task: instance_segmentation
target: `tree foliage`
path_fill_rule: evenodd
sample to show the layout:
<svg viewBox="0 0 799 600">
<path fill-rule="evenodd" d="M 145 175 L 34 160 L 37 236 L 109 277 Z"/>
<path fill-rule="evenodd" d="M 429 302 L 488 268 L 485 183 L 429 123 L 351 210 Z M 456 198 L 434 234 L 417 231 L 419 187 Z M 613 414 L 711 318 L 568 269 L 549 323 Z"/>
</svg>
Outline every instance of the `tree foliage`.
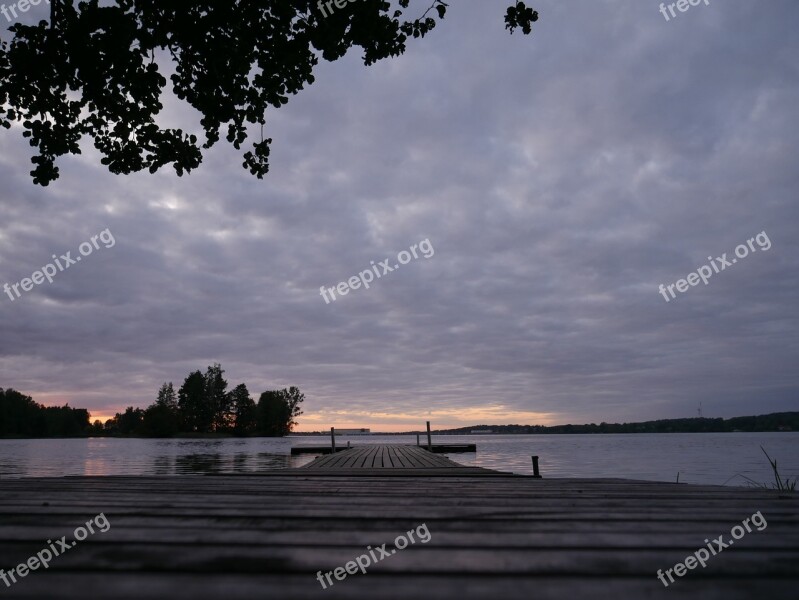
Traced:
<svg viewBox="0 0 799 600">
<path fill-rule="evenodd" d="M 156 402 L 157 406 L 162 407 L 169 410 L 173 410 L 177 411 L 178 407 L 177 395 L 174 389 L 172 382 L 164 383 L 159 390 Z"/>
<path fill-rule="evenodd" d="M 156 401 L 145 410 L 129 407 L 124 414 L 118 414 L 106 423 L 105 432 L 115 435 L 141 435 L 159 437 L 168 437 L 178 434 L 228 434 L 240 436 L 256 435 L 281 436 L 289 434 L 302 412 L 300 405 L 304 400 L 304 396 L 297 387 L 293 387 L 263 392 L 257 405 L 251 397 L 247 386 L 243 383 L 228 391 L 223 369 L 220 364 L 216 363 L 207 368 L 205 374 L 198 370 L 191 372 L 186 378 L 176 394 L 172 383 L 164 383 L 158 392 Z"/>
<path fill-rule="evenodd" d="M 257 407 L 258 424 L 258 428 L 264 435 L 269 436 L 277 437 L 285 435 L 288 431 L 287 423 L 291 421 L 289 404 L 279 390 L 265 391 L 260 396 Z"/>
<path fill-rule="evenodd" d="M 205 398 L 205 378 L 199 370 L 191 373 L 185 380 L 178 393 L 178 401 L 182 424 L 184 431 L 193 432 L 202 432 L 210 429 L 212 416 L 207 409 Z"/>
<path fill-rule="evenodd" d="M 125 412 L 121 414 L 117 413 L 113 419 L 105 424 L 111 433 L 125 436 L 130 435 L 136 435 L 144 433 L 144 427 L 145 411 L 131 406 L 126 408 Z"/>
<path fill-rule="evenodd" d="M 4 390 L 0 387 L 0 437 L 68 437 L 85 435 L 90 427 L 90 416 L 88 410 L 72 408 L 67 405 L 60 407 L 46 407 L 35 402 L 32 398 L 12 389 Z"/>
<path fill-rule="evenodd" d="M 180 430 L 180 415 L 177 397 L 173 384 L 169 382 L 163 384 L 159 390 L 155 403 L 147 408 L 144 412 L 141 428 L 141 432 L 147 435 L 155 437 L 167 437 Z"/>
<path fill-rule="evenodd" d="M 297 424 L 294 419 L 303 413 L 299 405 L 304 401 L 304 396 L 296 386 L 285 389 L 267 391 L 261 394 L 258 404 L 258 429 L 263 435 L 272 436 L 285 436 L 292 431 L 293 426 Z"/>
<path fill-rule="evenodd" d="M 90 435 L 170 437 L 179 434 L 214 434 L 283 436 L 291 432 L 297 417 L 302 414 L 301 405 L 305 397 L 296 386 L 261 393 L 258 405 L 252 399 L 246 385 L 242 383 L 230 391 L 226 391 L 227 385 L 221 365 L 216 363 L 208 367 L 205 374 L 198 370 L 190 372 L 176 394 L 172 382 L 165 383 L 159 388 L 155 402 L 145 409 L 130 406 L 103 424 L 98 420 L 91 424 L 88 410 L 68 407 L 45 407 L 13 389 L 4 390 L 0 387 L 0 437 L 61 437 Z"/>
<path fill-rule="evenodd" d="M 362 50 L 365 66 L 404 53 L 408 39 L 425 37 L 446 14 L 448 4 L 437 0 L 419 17 L 409 20 L 403 18 L 410 1 L 358 0 L 328 14 L 317 0 L 118 0 L 110 6 L 97 0 L 51 0 L 50 18 L 35 25 L 12 24 L 13 39 L 0 43 L 0 126 L 9 129 L 14 122 L 21 123 L 31 146 L 38 149 L 31 174 L 35 184 L 47 185 L 59 177 L 56 160 L 65 154 L 81 154 L 80 141 L 88 136 L 102 156 L 101 162 L 114 174 L 128 174 L 146 169 L 152 173 L 169 164 L 179 176 L 200 166 L 204 152 L 216 144 L 222 136 L 239 151 L 253 133 L 255 139 L 243 155 L 243 166 L 260 179 L 268 172 L 271 139 L 263 136 L 267 110 L 287 104 L 288 98 L 314 82 L 313 72 L 320 58 L 335 62 L 356 46 Z M 163 107 L 162 93 L 169 83 L 173 95 L 200 113 L 201 139 L 196 134 L 165 126 L 156 120 Z M 518 27 L 527 35 L 539 14 L 518 1 L 507 9 L 504 26 L 512 33 Z"/>
<path fill-rule="evenodd" d="M 205 418 L 207 420 L 206 431 L 227 431 L 232 427 L 233 421 L 230 398 L 227 392 L 227 382 L 222 376 L 224 372 L 220 364 L 216 363 L 207 368 L 205 376 L 205 392 L 203 405 Z"/>
<path fill-rule="evenodd" d="M 256 404 L 250 396 L 249 392 L 245 384 L 240 384 L 230 392 L 232 410 L 234 418 L 233 425 L 233 430 L 236 435 L 246 435 L 255 432 L 257 425 L 257 415 Z"/>
</svg>

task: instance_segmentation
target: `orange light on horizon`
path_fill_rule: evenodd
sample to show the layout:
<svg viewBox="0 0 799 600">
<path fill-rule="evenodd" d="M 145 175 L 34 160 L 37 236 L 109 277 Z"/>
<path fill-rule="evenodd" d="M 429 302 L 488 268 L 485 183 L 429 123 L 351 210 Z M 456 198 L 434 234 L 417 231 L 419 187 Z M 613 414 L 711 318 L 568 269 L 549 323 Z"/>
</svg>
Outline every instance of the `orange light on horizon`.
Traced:
<svg viewBox="0 0 799 600">
<path fill-rule="evenodd" d="M 90 415 L 89 421 L 93 424 L 96 420 L 100 420 L 103 424 L 107 420 L 113 418 L 117 412 L 124 412 L 125 408 L 121 408 L 113 413 L 104 413 L 107 408 L 100 411 L 96 411 L 86 406 L 80 401 L 75 401 L 75 397 L 81 397 L 85 399 L 88 396 L 93 396 L 100 397 L 100 394 L 88 392 L 60 393 L 36 392 L 35 389 L 32 393 L 28 393 L 36 403 L 48 407 L 59 407 L 68 405 L 72 408 L 80 408 L 88 410 Z"/>
<path fill-rule="evenodd" d="M 521 424 L 553 425 L 559 416 L 554 413 L 523 411 L 514 411 L 502 405 L 496 405 L 487 407 L 468 407 L 460 409 L 443 409 L 411 414 L 364 411 L 321 411 L 317 413 L 300 416 L 300 424 L 294 431 L 299 432 L 329 431 L 330 427 L 349 429 L 368 428 L 372 431 L 394 432 L 424 430 L 426 421 L 430 420 L 432 429 L 448 429 L 486 424 L 490 425 Z"/>
<path fill-rule="evenodd" d="M 104 424 L 107 420 L 111 419 L 115 416 L 113 415 L 109 415 L 95 414 L 90 412 L 90 421 L 92 424 L 97 420 L 101 421 Z"/>
</svg>

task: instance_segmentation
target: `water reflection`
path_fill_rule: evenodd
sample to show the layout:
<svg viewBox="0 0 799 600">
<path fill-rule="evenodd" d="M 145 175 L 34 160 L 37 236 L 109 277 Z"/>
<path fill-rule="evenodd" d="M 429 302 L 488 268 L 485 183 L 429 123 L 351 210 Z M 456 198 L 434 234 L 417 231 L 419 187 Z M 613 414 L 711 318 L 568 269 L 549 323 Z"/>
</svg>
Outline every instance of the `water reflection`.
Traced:
<svg viewBox="0 0 799 600">
<path fill-rule="evenodd" d="M 153 464 L 153 474 L 160 475 L 168 475 L 174 472 L 174 463 L 170 457 L 159 456 L 154 459 Z"/>
<path fill-rule="evenodd" d="M 188 454 L 175 457 L 173 465 L 166 473 L 187 474 L 248 473 L 274 469 L 284 469 L 292 467 L 290 455 L 277 454 L 260 452 L 253 455 L 242 453 L 230 455 L 219 453 Z"/>
<path fill-rule="evenodd" d="M 539 455 L 542 474 L 546 477 L 614 477 L 674 482 L 679 470 L 681 483 L 746 485 L 743 475 L 764 484 L 773 481 L 773 474 L 759 447 L 763 445 L 778 460 L 783 477 L 799 477 L 799 432 L 780 433 L 544 435 L 497 436 L 485 435 L 434 437 L 434 442 L 477 443 L 477 453 L 453 454 L 449 457 L 462 464 L 525 474 L 532 473 L 531 455 Z M 326 445 L 330 438 L 298 437 L 294 438 L 194 439 L 130 439 L 108 438 L 37 440 L 0 440 L 0 478 L 19 477 L 58 477 L 66 475 L 153 475 L 243 473 L 299 467 L 313 460 L 316 455 L 289 456 L 292 445 Z M 369 444 L 415 444 L 415 436 L 369 436 L 351 439 L 354 446 Z"/>
<path fill-rule="evenodd" d="M 90 438 L 85 439 L 31 440 L 0 440 L 0 477 L 88 475 L 93 476 L 154 474 L 159 475 L 194 474 L 244 473 L 298 466 L 306 461 L 296 461 L 289 455 L 291 444 L 290 440 L 261 438 L 243 439 L 136 439 Z"/>
</svg>

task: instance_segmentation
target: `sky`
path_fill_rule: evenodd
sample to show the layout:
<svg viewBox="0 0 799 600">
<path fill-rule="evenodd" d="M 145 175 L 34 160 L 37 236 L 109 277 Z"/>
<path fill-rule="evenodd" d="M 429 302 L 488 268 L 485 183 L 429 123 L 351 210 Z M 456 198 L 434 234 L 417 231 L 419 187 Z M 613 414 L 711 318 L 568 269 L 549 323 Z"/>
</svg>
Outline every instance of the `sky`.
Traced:
<svg viewBox="0 0 799 600">
<path fill-rule="evenodd" d="M 701 3 L 667 20 L 650 0 L 533 0 L 540 17 L 531 36 L 507 35 L 502 19 L 509 0 L 456 0 L 435 30 L 401 56 L 365 68 L 357 48 L 335 63 L 319 61 L 315 83 L 267 116 L 266 135 L 273 138 L 270 173 L 260 181 L 241 168 L 241 153 L 221 141 L 197 170 L 182 179 L 169 170 L 118 177 L 107 172 L 88 142 L 82 155 L 60 159 L 61 178 L 46 188 L 31 184 L 30 151 L 18 128 L 0 132 L 0 285 L 17 283 L 67 251 L 83 259 L 15 298 L 0 294 L 0 387 L 17 389 L 46 405 L 70 403 L 103 420 L 130 405 L 147 407 L 166 380 L 178 387 L 189 372 L 221 362 L 230 388 L 245 382 L 255 399 L 265 390 L 297 385 L 306 396 L 298 431 L 353 427 L 392 431 L 477 425 L 625 422 L 697 416 L 722 417 L 799 410 L 797 193 L 799 180 L 799 4 L 790 0 Z M 176 100 L 168 101 L 161 122 L 200 132 L 197 114 Z M 382 276 L 333 300 L 320 292 L 373 268 Z M 707 282 L 674 284 L 703 267 Z M 429 3 L 411 2 L 421 14 Z"/>
</svg>

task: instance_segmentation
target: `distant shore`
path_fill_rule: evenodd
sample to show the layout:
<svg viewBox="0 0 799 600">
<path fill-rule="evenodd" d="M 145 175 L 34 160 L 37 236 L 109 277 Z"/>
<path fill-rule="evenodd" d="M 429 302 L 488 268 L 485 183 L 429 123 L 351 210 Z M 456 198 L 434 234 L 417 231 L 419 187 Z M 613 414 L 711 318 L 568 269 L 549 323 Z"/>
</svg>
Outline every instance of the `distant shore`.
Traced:
<svg viewBox="0 0 799 600">
<path fill-rule="evenodd" d="M 735 417 L 727 419 L 717 418 L 698 418 L 660 420 L 635 423 L 612 424 L 604 423 L 597 424 L 544 426 L 540 425 L 477 425 L 454 429 L 440 430 L 433 430 L 431 435 L 519 435 L 542 434 L 610 434 L 633 433 L 716 433 L 757 432 L 786 432 L 799 431 L 799 412 L 785 412 L 762 415 Z M 293 432 L 285 436 L 236 435 L 231 433 L 181 433 L 169 436 L 169 439 L 234 439 L 259 438 L 278 439 L 282 437 L 330 436 L 329 430 L 316 432 Z M 0 439 L 59 439 L 82 438 L 134 438 L 151 439 L 157 436 L 129 435 L 100 435 L 92 434 L 47 437 L 39 436 L 30 437 L 22 436 L 0 436 Z M 419 431 L 391 432 L 375 432 L 365 434 L 338 434 L 338 437 L 362 437 L 367 438 L 371 436 L 412 436 L 423 433 Z"/>
<path fill-rule="evenodd" d="M 729 419 L 696 417 L 692 418 L 658 420 L 618 424 L 607 423 L 574 425 L 570 424 L 550 426 L 536 425 L 493 425 L 481 424 L 452 429 L 434 430 L 430 433 L 437 435 L 499 435 L 566 434 L 631 433 L 714 433 L 799 431 L 799 412 L 783 412 L 763 415 L 734 417 Z M 415 435 L 422 432 L 417 430 L 401 432 L 371 432 L 370 435 Z M 294 432 L 290 435 L 329 435 L 329 432 Z"/>
</svg>

